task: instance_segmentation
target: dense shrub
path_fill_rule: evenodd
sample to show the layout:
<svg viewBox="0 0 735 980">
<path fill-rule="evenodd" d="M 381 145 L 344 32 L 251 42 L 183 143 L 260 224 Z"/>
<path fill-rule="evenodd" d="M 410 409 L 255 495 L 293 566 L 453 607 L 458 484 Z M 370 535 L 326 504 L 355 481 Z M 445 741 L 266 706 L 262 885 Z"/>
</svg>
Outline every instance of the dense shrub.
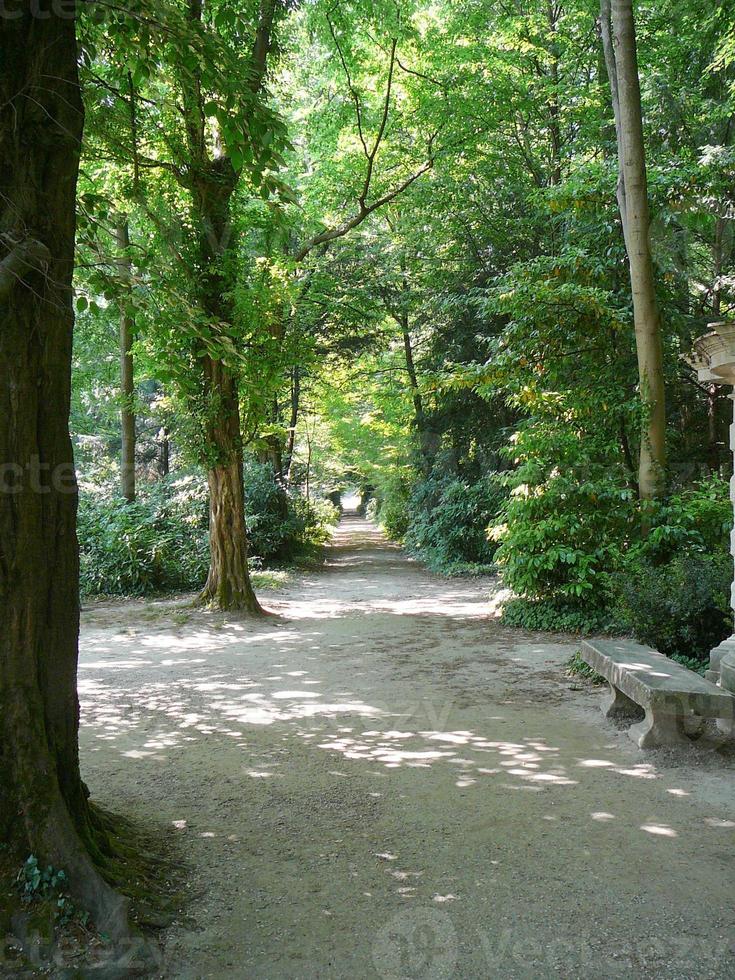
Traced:
<svg viewBox="0 0 735 980">
<path fill-rule="evenodd" d="M 533 600 L 552 600 L 560 605 L 568 603 L 575 607 L 583 597 L 587 605 L 599 609 L 605 606 L 607 575 L 617 567 L 620 553 L 630 535 L 637 517 L 631 489 L 604 478 L 582 480 L 565 474 L 555 473 L 542 483 L 535 485 L 517 484 L 504 507 L 500 520 L 489 532 L 499 543 L 496 558 L 502 566 L 505 583 L 517 594 Z"/>
<path fill-rule="evenodd" d="M 733 574 L 731 559 L 722 554 L 709 557 L 702 555 L 686 554 L 659 566 L 640 559 L 629 563 L 615 580 L 615 616 L 621 627 L 633 634 L 639 641 L 669 656 L 705 660 L 710 650 L 732 632 L 732 618 L 729 606 L 730 590 Z"/>
<path fill-rule="evenodd" d="M 410 490 L 407 480 L 401 475 L 395 475 L 378 490 L 375 497 L 368 505 L 368 516 L 374 515 L 391 539 L 402 541 L 408 529 L 409 524 Z"/>
<path fill-rule="evenodd" d="M 140 595 L 197 589 L 203 585 L 208 571 L 208 494 L 205 478 L 197 474 L 140 485 L 137 502 L 126 505 L 108 489 L 82 493 L 79 512 L 79 529 L 82 593 L 86 595 Z M 338 510 L 327 501 L 308 501 L 296 491 L 288 495 L 275 484 L 269 465 L 250 462 L 245 467 L 246 514 L 251 558 L 256 565 L 273 558 L 286 559 L 305 549 L 323 544 L 329 537 L 330 527 L 338 518 Z"/>
<path fill-rule="evenodd" d="M 208 567 L 207 506 L 206 485 L 200 479 L 191 476 L 164 481 L 146 486 L 135 503 L 127 504 L 109 495 L 81 493 L 78 526 L 80 546 L 81 592 L 87 595 L 139 595 L 196 588 L 204 583 Z"/>
<path fill-rule="evenodd" d="M 649 534 L 632 548 L 632 556 L 656 563 L 663 563 L 683 553 L 697 553 L 705 555 L 729 553 L 729 538 L 733 523 L 733 511 L 730 496 L 729 482 L 718 476 L 713 476 L 672 495 L 662 503 L 649 505 L 650 511 L 648 517 L 651 528 Z"/>
<path fill-rule="evenodd" d="M 526 598 L 515 598 L 506 603 L 503 609 L 502 618 L 504 624 L 534 631 L 579 633 L 585 635 L 600 633 L 621 632 L 620 628 L 608 611 L 591 603 L 549 599 L 530 600 Z"/>
<path fill-rule="evenodd" d="M 443 571 L 459 568 L 467 570 L 473 566 L 482 566 L 492 562 L 496 547 L 488 538 L 486 529 L 489 522 L 496 518 L 505 493 L 496 480 L 489 477 L 472 484 L 456 478 L 446 478 L 442 480 L 424 480 L 417 484 L 410 500 L 410 515 L 405 538 L 406 547 L 433 568 Z"/>
<path fill-rule="evenodd" d="M 537 485 L 518 485 L 503 511 L 505 524 L 492 530 L 501 542 L 497 557 L 503 565 L 504 579 L 518 597 L 507 604 L 502 617 L 506 623 L 533 629 L 585 632 L 631 632 L 642 642 L 670 655 L 701 658 L 727 634 L 728 591 L 733 572 L 728 547 L 732 516 L 728 483 L 716 476 L 674 494 L 662 503 L 647 505 L 644 514 L 632 493 L 609 480 L 579 481 L 556 472 Z M 640 530 L 647 521 L 650 530 L 644 536 Z"/>
</svg>

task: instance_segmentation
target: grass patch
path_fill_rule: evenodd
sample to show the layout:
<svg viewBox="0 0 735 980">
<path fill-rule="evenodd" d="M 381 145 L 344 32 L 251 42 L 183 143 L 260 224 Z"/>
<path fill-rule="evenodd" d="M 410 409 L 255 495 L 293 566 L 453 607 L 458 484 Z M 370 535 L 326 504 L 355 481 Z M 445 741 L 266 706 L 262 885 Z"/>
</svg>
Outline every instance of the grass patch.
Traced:
<svg viewBox="0 0 735 980">
<path fill-rule="evenodd" d="M 291 580 L 291 573 L 285 569 L 263 569 L 251 572 L 251 580 L 255 590 L 273 590 L 282 588 L 289 584 Z"/>
<path fill-rule="evenodd" d="M 607 683 L 605 678 L 599 674 L 588 664 L 584 660 L 580 651 L 578 651 L 565 663 L 565 668 L 567 675 L 575 679 L 583 679 L 595 685 L 601 685 Z"/>
</svg>

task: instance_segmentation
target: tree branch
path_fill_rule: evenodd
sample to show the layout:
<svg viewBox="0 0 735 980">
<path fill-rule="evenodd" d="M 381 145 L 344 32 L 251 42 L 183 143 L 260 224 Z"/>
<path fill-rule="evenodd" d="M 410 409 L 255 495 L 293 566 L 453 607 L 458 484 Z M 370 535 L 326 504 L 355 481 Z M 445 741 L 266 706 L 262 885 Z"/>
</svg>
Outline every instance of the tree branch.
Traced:
<svg viewBox="0 0 735 980">
<path fill-rule="evenodd" d="M 276 0 L 261 0 L 258 25 L 253 43 L 251 58 L 253 67 L 253 74 L 250 81 L 250 88 L 253 94 L 257 94 L 261 87 L 266 73 L 268 56 L 271 49 L 271 38 L 276 8 Z"/>
<path fill-rule="evenodd" d="M 295 260 L 300 263 L 317 246 L 331 242 L 346 235 L 365 220 L 369 215 L 396 198 L 433 167 L 434 159 L 433 153 L 418 170 L 392 190 L 368 205 L 362 204 L 357 213 L 347 220 L 334 228 L 326 230 L 307 241 L 295 254 Z"/>
<path fill-rule="evenodd" d="M 391 42 L 388 75 L 386 86 L 386 91 L 381 120 L 372 149 L 367 156 L 367 169 L 363 189 L 358 201 L 363 208 L 369 191 L 373 172 L 375 159 L 383 137 L 388 120 L 396 55 L 397 39 L 393 38 Z"/>
<path fill-rule="evenodd" d="M 366 158 L 368 155 L 367 143 L 364 137 L 362 122 L 362 112 L 359 95 L 354 85 L 341 47 L 339 43 L 333 23 L 328 12 L 326 16 L 327 23 L 339 57 L 355 107 L 358 132 Z"/>
</svg>

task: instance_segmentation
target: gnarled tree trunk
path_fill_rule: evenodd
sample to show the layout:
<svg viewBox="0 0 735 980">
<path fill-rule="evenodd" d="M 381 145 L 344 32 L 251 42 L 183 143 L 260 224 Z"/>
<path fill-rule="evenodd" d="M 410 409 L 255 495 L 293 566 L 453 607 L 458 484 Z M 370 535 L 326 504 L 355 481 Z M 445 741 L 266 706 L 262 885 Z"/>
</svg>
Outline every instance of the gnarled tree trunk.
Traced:
<svg viewBox="0 0 735 980">
<path fill-rule="evenodd" d="M 200 601 L 221 609 L 258 613 L 262 612 L 251 584 L 247 560 L 248 554 L 243 481 L 243 454 L 238 384 L 236 373 L 221 359 L 206 355 L 202 360 L 206 406 L 205 434 L 210 498 L 210 570 Z M 227 157 L 220 157 L 211 162 L 200 176 L 193 197 L 195 213 L 200 223 L 199 243 L 202 272 L 200 287 L 201 306 L 218 330 L 225 329 L 234 319 L 230 285 L 225 274 L 225 259 L 230 233 L 229 205 L 238 178 Z"/>
<path fill-rule="evenodd" d="M 89 855 L 96 845 L 92 818 L 79 772 L 77 674 L 78 636 L 78 549 L 75 531 L 77 492 L 68 424 L 73 320 L 72 299 L 76 185 L 83 117 L 79 88 L 74 18 L 67 3 L 62 16 L 50 0 L 38 0 L 35 7 L 19 0 L 5 2 L 0 41 L 0 425 L 0 840 L 10 844 L 18 858 L 33 854 L 68 873 L 72 892 L 91 909 L 100 927 L 118 936 L 128 931 L 124 903 L 100 877 Z"/>
<path fill-rule="evenodd" d="M 200 597 L 201 601 L 221 609 L 238 609 L 251 613 L 262 612 L 252 587 L 248 567 L 248 547 L 246 530 L 243 479 L 243 463 L 238 389 L 236 379 L 221 361 L 206 358 L 204 365 L 206 387 L 216 399 L 218 411 L 207 424 L 207 442 L 215 457 L 208 470 L 208 480 L 210 499 L 210 568 L 206 585 Z"/>
</svg>

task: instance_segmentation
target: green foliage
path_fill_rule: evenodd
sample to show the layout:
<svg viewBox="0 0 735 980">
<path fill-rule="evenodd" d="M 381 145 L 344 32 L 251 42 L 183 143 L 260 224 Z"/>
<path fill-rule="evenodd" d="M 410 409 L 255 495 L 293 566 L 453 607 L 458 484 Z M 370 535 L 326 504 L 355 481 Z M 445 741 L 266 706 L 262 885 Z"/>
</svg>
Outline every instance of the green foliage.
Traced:
<svg viewBox="0 0 735 980">
<path fill-rule="evenodd" d="M 388 536 L 394 540 L 402 542 L 408 530 L 410 521 L 410 489 L 404 475 L 396 475 L 386 481 L 379 491 L 373 512 Z"/>
<path fill-rule="evenodd" d="M 246 503 L 246 517 L 251 558 L 263 561 L 289 558 L 308 548 L 325 544 L 330 535 L 330 529 L 339 519 L 338 509 L 326 500 L 308 500 L 296 489 L 287 493 L 276 482 L 271 464 L 247 460 L 244 469 L 244 476 Z"/>
<path fill-rule="evenodd" d="M 534 631 L 575 633 L 587 635 L 614 630 L 609 613 L 592 603 L 577 602 L 561 599 L 531 599 L 520 597 L 508 601 L 503 608 L 502 617 L 503 624 Z"/>
<path fill-rule="evenodd" d="M 536 463 L 532 461 L 518 468 L 508 480 L 514 488 L 502 511 L 499 523 L 491 529 L 491 536 L 500 542 L 496 557 L 503 570 L 504 580 L 517 594 L 535 600 L 553 601 L 556 606 L 577 603 L 583 598 L 586 608 L 604 609 L 607 596 L 607 576 L 616 566 L 620 550 L 635 526 L 636 509 L 630 489 L 601 470 L 589 465 L 585 475 L 578 476 L 568 469 L 559 470 L 555 467 L 535 483 L 527 482 Z"/>
<path fill-rule="evenodd" d="M 729 605 L 730 587 L 732 580 L 732 561 L 722 554 L 710 557 L 693 553 L 677 557 L 665 564 L 655 565 L 640 559 L 629 562 L 616 580 L 615 597 L 616 620 L 641 642 L 668 656 L 704 662 L 711 649 L 732 633 L 732 617 Z"/>
<path fill-rule="evenodd" d="M 732 513 L 727 482 L 713 476 L 645 508 L 651 526 L 648 535 L 641 535 L 639 506 L 628 491 L 602 484 L 576 483 L 558 475 L 532 493 L 526 486 L 507 503 L 499 558 L 503 563 L 505 581 L 520 596 L 507 604 L 502 617 L 507 624 L 533 629 L 579 632 L 628 632 L 665 654 L 701 658 L 728 633 L 729 627 L 729 584 L 733 576 L 728 550 Z M 512 480 L 521 479 L 525 468 L 521 467 Z M 569 556 L 570 540 L 575 545 Z"/>
<path fill-rule="evenodd" d="M 453 478 L 421 480 L 415 487 L 410 499 L 409 516 L 405 537 L 406 547 L 436 570 L 447 571 L 458 567 L 487 566 L 492 562 L 495 550 L 486 533 L 487 524 L 496 517 L 505 494 L 499 484 L 490 477 L 474 482 Z"/>
<path fill-rule="evenodd" d="M 208 521 L 206 486 L 200 479 L 191 476 L 173 478 L 141 487 L 138 501 L 128 505 L 110 494 L 82 495 L 79 508 L 78 529 L 80 543 L 81 589 L 83 595 L 143 595 L 198 588 L 205 582 L 209 562 L 207 529 Z"/>
<path fill-rule="evenodd" d="M 654 563 L 662 563 L 670 560 L 682 552 L 706 555 L 726 554 L 729 550 L 729 539 L 733 524 L 733 510 L 730 494 L 729 482 L 718 476 L 712 476 L 672 495 L 662 502 L 649 504 L 648 517 L 651 525 L 649 534 L 634 549 L 633 556 Z"/>
<path fill-rule="evenodd" d="M 82 595 L 149 595 L 168 592 L 196 590 L 204 585 L 209 565 L 208 536 L 208 499 L 206 483 L 200 475 L 192 474 L 141 485 L 136 503 L 126 504 L 108 492 L 82 495 L 79 511 L 79 529 L 81 568 Z M 251 561 L 256 565 L 269 560 L 289 558 L 302 551 L 325 543 L 337 518 L 337 508 L 325 501 L 308 502 L 296 491 L 288 495 L 276 485 L 270 465 L 249 461 L 245 469 L 246 518 L 249 534 Z"/>
</svg>

